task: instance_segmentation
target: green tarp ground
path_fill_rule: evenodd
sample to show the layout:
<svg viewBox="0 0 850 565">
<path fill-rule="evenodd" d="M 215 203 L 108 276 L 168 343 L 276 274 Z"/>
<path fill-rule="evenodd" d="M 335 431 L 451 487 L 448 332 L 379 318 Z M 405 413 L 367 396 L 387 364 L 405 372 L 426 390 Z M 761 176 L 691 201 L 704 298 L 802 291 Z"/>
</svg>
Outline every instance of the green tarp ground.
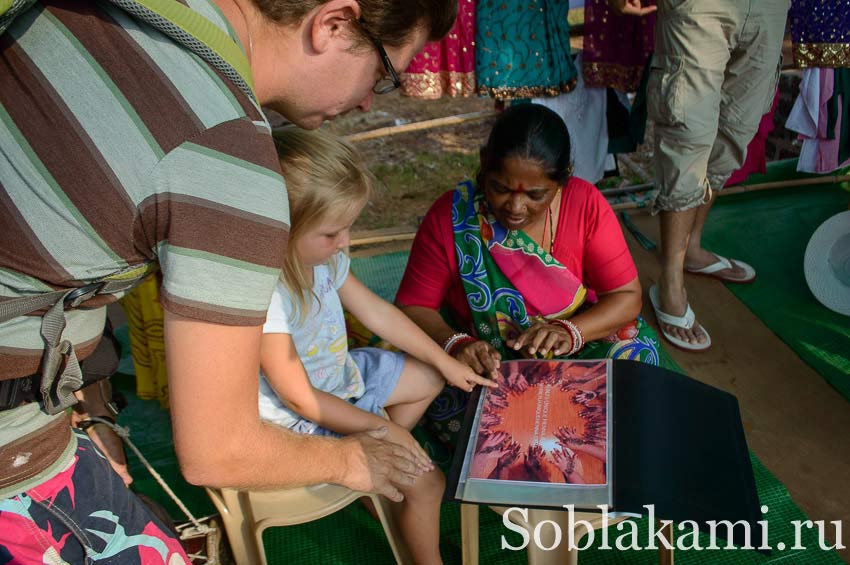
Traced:
<svg viewBox="0 0 850 565">
<path fill-rule="evenodd" d="M 812 186 L 740 194 L 719 199 L 712 211 L 704 233 L 705 247 L 723 255 L 750 263 L 756 269 L 757 278 L 751 285 L 728 285 L 729 289 L 769 328 L 842 395 L 850 401 L 850 317 L 831 311 L 819 303 L 807 287 L 803 267 L 805 250 L 812 234 L 820 224 L 833 215 L 848 209 L 850 193 L 834 185 Z"/>
<path fill-rule="evenodd" d="M 379 524 L 357 503 L 339 512 L 309 524 L 267 530 L 263 537 L 269 563 L 323 563 L 334 564 L 393 563 L 392 555 Z M 816 529 L 801 528 L 799 549 L 792 549 L 797 545 L 792 520 L 806 520 L 804 513 L 793 503 L 784 486 L 752 456 L 752 463 L 761 503 L 768 506 L 767 522 L 769 546 L 776 548 L 783 543 L 787 549 L 766 556 L 750 550 L 704 549 L 709 543 L 706 537 L 683 536 L 684 545 L 693 549 L 675 552 L 677 563 L 708 564 L 819 563 L 843 563 L 834 552 L 819 549 Z M 129 397 L 129 407 L 119 416 L 119 422 L 131 427 L 131 438 L 196 516 L 209 514 L 215 511 L 202 489 L 187 484 L 180 475 L 173 451 L 169 414 L 160 409 L 157 401 L 141 401 L 132 393 L 133 377 L 121 376 L 115 382 Z M 352 259 L 352 269 L 368 286 L 386 299 L 394 296 L 407 260 L 407 252 Z M 517 546 L 523 541 L 520 535 L 506 529 L 497 513 L 482 508 L 480 515 L 480 563 L 526 563 L 526 552 L 501 549 L 502 535 L 510 545 Z M 657 552 L 650 550 L 599 550 L 601 533 L 596 531 L 594 545 L 581 552 L 581 564 L 626 564 L 657 563 Z M 458 504 L 446 503 L 441 517 L 441 551 L 447 564 L 461 563 L 460 513 Z M 135 458 L 131 455 L 131 469 L 137 490 L 161 502 L 178 522 L 186 519 Z M 638 527 L 637 544 L 646 547 L 648 526 L 646 519 L 635 520 Z M 609 544 L 613 547 L 620 533 L 615 526 L 609 531 Z M 621 544 L 630 545 L 631 538 L 623 538 Z"/>
</svg>

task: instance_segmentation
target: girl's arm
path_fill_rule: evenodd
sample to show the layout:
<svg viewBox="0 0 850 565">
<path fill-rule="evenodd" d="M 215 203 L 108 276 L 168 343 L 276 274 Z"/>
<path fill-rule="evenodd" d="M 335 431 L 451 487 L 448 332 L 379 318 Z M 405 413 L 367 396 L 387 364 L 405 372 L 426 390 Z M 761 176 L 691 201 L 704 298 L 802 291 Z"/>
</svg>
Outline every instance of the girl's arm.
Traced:
<svg viewBox="0 0 850 565">
<path fill-rule="evenodd" d="M 339 434 L 346 435 L 384 427 L 389 427 L 388 439 L 401 444 L 413 451 L 422 466 L 430 469 L 431 463 L 427 455 L 416 442 L 405 442 L 406 436 L 394 428 L 400 427 L 372 413 L 365 411 L 334 395 L 318 389 L 313 386 L 299 357 L 291 335 L 282 333 L 267 333 L 262 336 L 261 349 L 261 367 L 269 383 L 286 407 L 301 416 Z"/>
<path fill-rule="evenodd" d="M 464 390 L 471 390 L 476 383 L 488 386 L 497 386 L 493 381 L 480 376 L 466 365 L 457 361 L 450 356 L 418 326 L 396 307 L 375 294 L 359 281 L 353 274 L 350 273 L 338 291 L 343 306 L 363 323 L 369 330 L 385 339 L 401 350 L 437 368 L 449 383 Z"/>
</svg>

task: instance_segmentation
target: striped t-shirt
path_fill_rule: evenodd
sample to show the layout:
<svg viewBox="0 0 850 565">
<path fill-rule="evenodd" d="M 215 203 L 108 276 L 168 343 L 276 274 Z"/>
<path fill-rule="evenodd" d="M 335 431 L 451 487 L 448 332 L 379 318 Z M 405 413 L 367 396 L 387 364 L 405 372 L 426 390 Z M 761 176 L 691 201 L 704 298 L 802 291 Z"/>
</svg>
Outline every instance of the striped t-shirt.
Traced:
<svg viewBox="0 0 850 565">
<path fill-rule="evenodd" d="M 268 123 L 257 105 L 207 62 L 112 4 L 85 0 L 43 0 L 19 16 L 0 38 L 0 300 L 48 290 L 78 286 L 136 264 L 158 260 L 163 274 L 162 303 L 168 311 L 192 318 L 227 325 L 262 325 L 282 260 L 289 223 L 288 201 Z M 39 332 L 40 317 L 28 316 L 0 324 L 0 380 L 37 372 L 43 345 Z M 73 343 L 80 359 L 94 350 L 102 332 L 105 308 L 92 308 L 115 299 L 101 296 L 82 309 L 69 312 L 64 337 Z M 14 410 L 0 412 L 0 447 L 48 423 L 48 417 L 20 419 Z M 237 40 L 224 17 L 210 0 L 188 0 L 187 5 Z"/>
</svg>

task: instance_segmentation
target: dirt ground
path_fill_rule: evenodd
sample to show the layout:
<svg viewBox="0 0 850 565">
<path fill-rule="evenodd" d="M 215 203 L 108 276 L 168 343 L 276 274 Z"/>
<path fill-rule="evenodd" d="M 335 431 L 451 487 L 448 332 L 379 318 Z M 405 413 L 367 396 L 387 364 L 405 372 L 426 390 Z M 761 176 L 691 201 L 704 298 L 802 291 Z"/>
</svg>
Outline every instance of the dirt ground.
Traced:
<svg viewBox="0 0 850 565">
<path fill-rule="evenodd" d="M 354 142 L 378 180 L 378 193 L 354 226 L 357 232 L 386 228 L 413 229 L 436 198 L 458 182 L 474 175 L 479 147 L 484 143 L 495 118 L 491 116 L 460 123 Z M 495 107 L 494 99 L 477 97 L 425 100 L 407 97 L 397 91 L 387 95 L 375 97 L 372 111 L 365 113 L 353 112 L 323 126 L 328 131 L 345 136 L 387 127 L 474 113 L 490 113 Z M 623 184 L 649 177 L 648 169 L 651 153 L 649 146 L 642 146 L 619 163 L 624 178 L 605 179 L 605 186 Z M 626 162 L 637 163 L 640 171 L 631 170 Z"/>
<path fill-rule="evenodd" d="M 326 124 L 325 128 L 339 135 L 347 135 L 380 128 L 463 114 L 493 110 L 495 100 L 476 96 L 465 98 L 443 98 L 436 100 L 426 100 L 404 96 L 398 90 L 389 94 L 375 97 L 372 109 L 365 113 L 355 111 Z M 370 163 L 403 161 L 413 159 L 421 153 L 445 151 L 465 153 L 475 153 L 479 144 L 484 141 L 492 123 L 492 118 L 456 125 L 396 135 L 357 143 L 358 148 Z"/>
</svg>

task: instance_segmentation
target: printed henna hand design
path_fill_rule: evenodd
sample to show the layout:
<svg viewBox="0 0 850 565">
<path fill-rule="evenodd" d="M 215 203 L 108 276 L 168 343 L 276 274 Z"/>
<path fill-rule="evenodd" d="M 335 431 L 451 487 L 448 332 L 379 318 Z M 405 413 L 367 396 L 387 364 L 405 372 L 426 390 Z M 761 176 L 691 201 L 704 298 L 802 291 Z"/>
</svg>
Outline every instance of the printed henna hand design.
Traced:
<svg viewBox="0 0 850 565">
<path fill-rule="evenodd" d="M 515 441 L 511 440 L 507 445 L 502 447 L 502 452 L 497 463 L 497 468 L 503 468 L 514 462 L 519 456 L 521 449 L 520 444 Z"/>
<path fill-rule="evenodd" d="M 568 475 L 574 473 L 576 461 L 576 453 L 567 447 L 562 446 L 553 452 L 553 461 L 564 476 L 565 480 L 568 480 Z"/>
<path fill-rule="evenodd" d="M 546 454 L 542 447 L 539 445 L 529 446 L 527 452 L 524 456 L 523 463 L 527 473 L 531 479 L 539 481 L 546 481 L 547 477 L 543 467 L 543 463 L 546 458 Z"/>
<path fill-rule="evenodd" d="M 493 412 L 486 412 L 482 414 L 481 419 L 481 423 L 485 426 L 489 427 L 493 427 L 497 426 L 503 422 L 501 416 Z"/>
</svg>

